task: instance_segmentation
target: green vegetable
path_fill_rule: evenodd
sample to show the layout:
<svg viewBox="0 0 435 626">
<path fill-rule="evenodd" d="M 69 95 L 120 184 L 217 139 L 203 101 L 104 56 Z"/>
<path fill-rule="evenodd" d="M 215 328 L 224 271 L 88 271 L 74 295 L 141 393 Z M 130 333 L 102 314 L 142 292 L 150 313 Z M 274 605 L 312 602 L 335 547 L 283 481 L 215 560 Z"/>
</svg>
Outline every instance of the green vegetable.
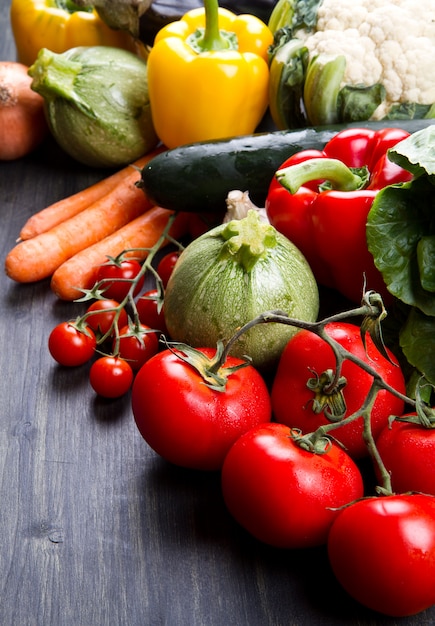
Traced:
<svg viewBox="0 0 435 626">
<path fill-rule="evenodd" d="M 435 62 L 435 22 L 428 20 L 428 13 L 432 8 L 431 0 L 423 0 L 417 4 L 399 0 L 377 0 L 310 0 L 278 0 L 268 24 L 275 36 L 275 43 L 271 51 L 270 67 L 273 76 L 277 62 L 282 69 L 283 80 L 272 80 L 270 92 L 271 112 L 275 123 L 279 129 L 301 127 L 300 115 L 293 115 L 302 106 L 304 113 L 304 125 L 317 125 L 377 119 L 406 119 L 435 117 L 433 66 Z M 304 48 L 303 64 L 300 63 L 300 51 Z M 279 62 L 273 59 L 279 53 Z"/>
<path fill-rule="evenodd" d="M 309 321 L 315 321 L 319 307 L 319 296 L 315 279 L 307 262 L 298 249 L 272 226 L 261 221 L 256 211 L 251 210 L 245 218 L 217 226 L 189 244 L 182 253 L 168 283 L 164 302 L 165 320 L 171 339 L 197 347 L 215 347 L 218 341 L 227 342 L 239 327 L 265 311 L 279 309 L 294 317 Z M 264 370 L 274 366 L 290 337 L 297 331 L 294 327 L 278 324 L 263 324 L 250 329 L 237 340 L 231 352 L 234 356 L 251 358 L 254 366 Z"/>
<path fill-rule="evenodd" d="M 146 63 L 134 54 L 117 48 L 98 46 L 72 48 L 63 54 L 57 54 L 45 49 L 41 50 L 35 62 L 29 69 L 29 73 L 33 78 L 32 89 L 44 97 L 46 117 L 53 135 L 61 147 L 76 160 L 92 167 L 120 167 L 132 162 L 152 149 L 158 141 L 152 122 L 148 96 L 147 69 Z"/>
<path fill-rule="evenodd" d="M 277 170 L 288 157 L 305 149 L 322 149 L 336 133 L 348 126 L 361 126 L 356 124 L 343 125 L 317 128 L 308 128 L 296 131 L 279 131 L 232 138 L 227 140 L 190 144 L 164 152 L 153 159 L 143 168 L 140 185 L 148 197 L 157 205 L 173 210 L 195 212 L 225 212 L 227 194 L 233 190 L 247 190 L 252 201 L 258 206 L 264 206 L 269 186 Z M 435 120 L 404 120 L 399 122 L 366 122 L 363 126 L 376 130 L 387 127 L 399 127 L 412 133 L 433 123 Z"/>
<path fill-rule="evenodd" d="M 435 126 L 430 126 L 416 133 L 398 144 L 389 151 L 389 159 L 415 174 L 411 182 L 384 188 L 377 195 L 368 216 L 367 237 L 368 246 L 390 292 L 403 304 L 406 316 L 399 333 L 400 346 L 408 362 L 431 383 L 435 384 L 435 187 Z"/>
</svg>

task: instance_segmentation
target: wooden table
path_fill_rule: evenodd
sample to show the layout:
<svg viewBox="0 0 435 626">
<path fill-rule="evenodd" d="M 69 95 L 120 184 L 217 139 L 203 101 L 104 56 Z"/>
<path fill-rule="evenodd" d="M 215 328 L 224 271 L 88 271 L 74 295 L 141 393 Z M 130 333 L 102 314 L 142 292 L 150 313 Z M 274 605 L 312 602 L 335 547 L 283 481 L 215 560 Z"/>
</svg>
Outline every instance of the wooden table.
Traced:
<svg viewBox="0 0 435 626">
<path fill-rule="evenodd" d="M 424 625 L 435 622 L 435 609 L 404 620 L 390 620 L 364 609 L 345 595 L 330 572 L 324 549 L 299 552 L 276 550 L 254 541 L 232 520 L 223 505 L 218 475 L 192 472 L 170 466 L 155 455 L 140 436 L 133 422 L 129 396 L 112 402 L 96 399 L 89 386 L 86 367 L 68 370 L 56 367 L 47 350 L 47 338 L 54 324 L 80 314 L 84 305 L 58 302 L 46 282 L 18 286 L 1 273 L 0 312 L 0 394 L 0 625 L 7 626 L 306 626 L 345 624 L 371 625 L 378 624 Z M 21 226 L 33 212 L 96 181 L 104 174 L 78 165 L 61 152 L 50 140 L 39 151 L 19 161 L 0 164 L 0 243 L 3 256 L 12 248 Z M 15 52 L 9 25 L 9 2 L 0 0 L 0 60 L 15 60 Z"/>
</svg>

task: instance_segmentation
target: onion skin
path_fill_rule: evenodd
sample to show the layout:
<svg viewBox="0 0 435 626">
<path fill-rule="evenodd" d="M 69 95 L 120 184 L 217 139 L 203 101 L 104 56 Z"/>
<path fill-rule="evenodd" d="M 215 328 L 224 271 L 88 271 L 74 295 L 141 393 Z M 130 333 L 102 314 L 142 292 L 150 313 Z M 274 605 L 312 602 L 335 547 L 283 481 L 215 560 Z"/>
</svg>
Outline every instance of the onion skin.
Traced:
<svg viewBox="0 0 435 626">
<path fill-rule="evenodd" d="M 44 114 L 44 99 L 30 88 L 32 80 L 28 73 L 28 67 L 20 63 L 11 61 L 2 61 L 0 65 L 0 160 L 9 161 L 18 159 L 32 152 L 42 141 L 48 132 L 48 128 Z"/>
</svg>

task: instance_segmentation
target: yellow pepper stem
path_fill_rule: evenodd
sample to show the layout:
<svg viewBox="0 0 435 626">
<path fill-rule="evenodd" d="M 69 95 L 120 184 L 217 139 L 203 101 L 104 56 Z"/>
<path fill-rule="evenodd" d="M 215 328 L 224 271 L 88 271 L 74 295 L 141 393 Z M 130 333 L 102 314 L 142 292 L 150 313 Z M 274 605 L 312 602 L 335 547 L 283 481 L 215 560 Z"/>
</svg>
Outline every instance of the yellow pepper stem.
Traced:
<svg viewBox="0 0 435 626">
<path fill-rule="evenodd" d="M 219 29 L 219 9 L 218 0 L 204 0 L 205 14 L 205 29 L 199 29 L 188 38 L 188 43 L 195 51 L 199 53 L 207 51 L 213 51 L 229 49 L 238 50 L 237 37 L 235 33 L 224 31 Z"/>
</svg>

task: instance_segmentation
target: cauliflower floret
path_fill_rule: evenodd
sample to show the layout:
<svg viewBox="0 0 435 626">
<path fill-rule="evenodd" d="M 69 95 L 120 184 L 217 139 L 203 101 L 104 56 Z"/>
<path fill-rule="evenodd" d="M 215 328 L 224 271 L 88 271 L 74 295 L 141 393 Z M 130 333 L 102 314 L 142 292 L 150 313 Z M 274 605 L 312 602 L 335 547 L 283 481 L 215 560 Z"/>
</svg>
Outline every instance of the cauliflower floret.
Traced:
<svg viewBox="0 0 435 626">
<path fill-rule="evenodd" d="M 318 10 L 317 31 L 311 34 L 306 33 L 305 43 L 310 53 L 310 59 L 319 54 L 344 55 L 347 61 L 343 84 L 356 84 L 372 85 L 379 82 L 385 88 L 387 101 L 375 113 L 374 117 L 381 118 L 392 104 L 404 102 L 416 102 L 422 104 L 431 104 L 435 102 L 435 82 L 434 78 L 435 56 L 435 4 L 434 0 L 347 0 L 324 0 Z"/>
</svg>

